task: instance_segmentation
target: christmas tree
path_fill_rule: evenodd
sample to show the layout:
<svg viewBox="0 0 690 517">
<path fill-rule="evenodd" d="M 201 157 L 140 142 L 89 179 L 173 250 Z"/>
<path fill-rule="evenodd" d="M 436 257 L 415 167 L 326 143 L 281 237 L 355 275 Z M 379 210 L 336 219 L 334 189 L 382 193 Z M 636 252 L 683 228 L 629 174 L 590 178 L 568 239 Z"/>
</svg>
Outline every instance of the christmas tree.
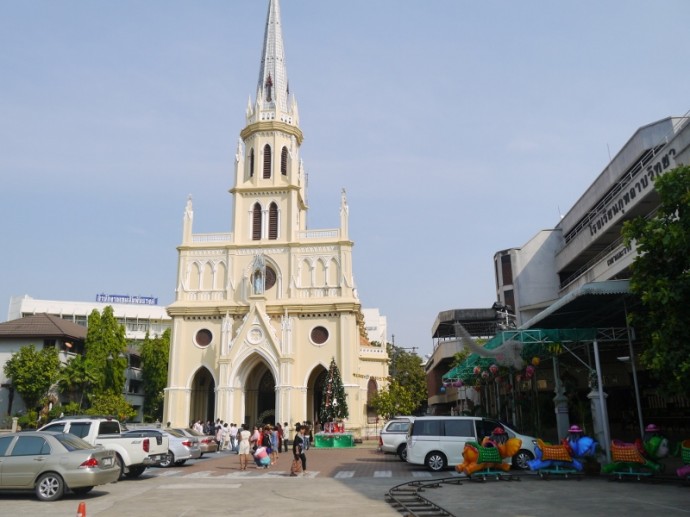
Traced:
<svg viewBox="0 0 690 517">
<path fill-rule="evenodd" d="M 320 418 L 323 423 L 327 422 L 340 420 L 348 418 L 349 414 L 346 398 L 346 393 L 341 378 L 339 370 L 333 358 L 330 365 L 323 388 L 322 405 L 320 409 Z"/>
</svg>

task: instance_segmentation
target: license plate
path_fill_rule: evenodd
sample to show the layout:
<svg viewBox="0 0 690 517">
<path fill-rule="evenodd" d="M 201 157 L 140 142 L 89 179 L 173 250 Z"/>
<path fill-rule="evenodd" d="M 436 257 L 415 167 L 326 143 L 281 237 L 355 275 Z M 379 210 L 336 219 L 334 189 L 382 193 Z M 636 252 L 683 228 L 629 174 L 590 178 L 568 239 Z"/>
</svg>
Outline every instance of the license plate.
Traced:
<svg viewBox="0 0 690 517">
<path fill-rule="evenodd" d="M 107 457 L 103 458 L 103 464 L 105 467 L 109 467 L 113 465 L 113 458 L 111 457 Z"/>
</svg>

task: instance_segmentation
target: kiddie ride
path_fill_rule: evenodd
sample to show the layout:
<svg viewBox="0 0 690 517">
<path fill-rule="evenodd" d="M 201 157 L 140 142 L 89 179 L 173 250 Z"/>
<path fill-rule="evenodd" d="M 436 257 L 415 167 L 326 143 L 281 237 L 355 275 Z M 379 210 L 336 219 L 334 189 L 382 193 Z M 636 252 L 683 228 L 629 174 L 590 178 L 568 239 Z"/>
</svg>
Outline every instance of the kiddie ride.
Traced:
<svg viewBox="0 0 690 517">
<path fill-rule="evenodd" d="M 665 466 L 657 461 L 667 456 L 669 452 L 668 440 L 661 433 L 659 427 L 654 424 L 650 424 L 645 429 L 643 440 L 638 440 L 634 443 L 628 443 L 617 440 L 612 440 L 611 449 L 612 462 L 602 468 L 602 472 L 612 475 L 612 479 L 621 480 L 625 477 L 633 477 L 639 480 L 663 471 Z"/>
<path fill-rule="evenodd" d="M 534 459 L 527 462 L 531 470 L 537 471 L 541 479 L 547 479 L 551 474 L 568 478 L 575 475 L 579 480 L 584 468 L 583 463 L 586 457 L 593 457 L 596 452 L 597 442 L 592 438 L 584 435 L 583 431 L 578 425 L 574 425 L 569 428 L 567 437 L 563 439 L 561 444 L 555 445 L 546 444 L 543 440 L 538 439 Z"/>
<path fill-rule="evenodd" d="M 463 462 L 455 467 L 457 472 L 464 473 L 471 479 L 477 479 L 485 481 L 489 476 L 497 480 L 505 480 L 520 479 L 507 473 L 512 465 L 504 460 L 511 458 L 521 449 L 522 441 L 517 438 L 509 438 L 504 428 L 498 427 L 492 431 L 491 436 L 485 437 L 480 444 L 476 442 L 467 442 L 463 450 Z"/>
<path fill-rule="evenodd" d="M 684 464 L 684 466 L 677 469 L 676 471 L 678 476 L 687 482 L 690 482 L 690 440 L 684 440 L 681 444 L 681 458 Z"/>
</svg>

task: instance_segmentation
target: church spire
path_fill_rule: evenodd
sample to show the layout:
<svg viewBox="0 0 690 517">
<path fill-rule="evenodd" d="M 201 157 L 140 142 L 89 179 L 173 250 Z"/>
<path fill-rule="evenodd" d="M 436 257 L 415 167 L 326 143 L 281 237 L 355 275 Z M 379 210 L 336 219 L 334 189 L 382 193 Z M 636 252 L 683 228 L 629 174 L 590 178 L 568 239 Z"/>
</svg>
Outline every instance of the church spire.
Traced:
<svg viewBox="0 0 690 517">
<path fill-rule="evenodd" d="M 280 121 L 280 115 L 288 115 L 291 107 L 288 101 L 289 95 L 289 89 L 285 59 L 285 54 L 282 31 L 279 0 L 270 0 L 268 10 L 257 90 L 257 103 L 260 111 L 274 111 L 279 116 L 275 117 Z"/>
</svg>

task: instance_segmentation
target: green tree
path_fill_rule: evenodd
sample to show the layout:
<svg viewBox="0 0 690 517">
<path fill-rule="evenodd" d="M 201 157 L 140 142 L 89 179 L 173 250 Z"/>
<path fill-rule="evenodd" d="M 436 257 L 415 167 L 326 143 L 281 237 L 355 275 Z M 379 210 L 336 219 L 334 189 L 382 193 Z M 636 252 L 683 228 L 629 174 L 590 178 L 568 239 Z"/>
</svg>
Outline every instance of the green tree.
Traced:
<svg viewBox="0 0 690 517">
<path fill-rule="evenodd" d="M 42 399 L 46 397 L 59 378 L 62 365 L 56 348 L 50 347 L 37 350 L 34 345 L 23 346 L 16 352 L 11 357 L 4 365 L 4 373 L 12 382 L 13 387 L 23 400 L 27 410 L 34 410 L 39 406 Z"/>
<path fill-rule="evenodd" d="M 371 406 L 376 410 L 377 414 L 387 419 L 391 418 L 397 415 L 409 415 L 423 412 L 428 402 L 428 392 L 426 380 L 426 374 L 420 357 L 416 353 L 411 353 L 400 347 L 388 343 L 387 348 L 389 359 L 389 382 L 387 387 L 379 391 L 371 400 Z"/>
<path fill-rule="evenodd" d="M 409 392 L 414 404 L 412 411 L 398 414 L 413 414 L 422 411 L 428 401 L 428 393 L 426 376 L 421 357 L 402 348 L 389 344 L 387 347 L 389 358 L 389 375 L 391 379 L 391 386 L 395 384 Z"/>
<path fill-rule="evenodd" d="M 322 401 L 322 405 L 320 409 L 319 416 L 322 422 L 334 421 L 347 418 L 349 414 L 345 391 L 339 370 L 333 358 L 330 365 L 323 388 Z"/>
<path fill-rule="evenodd" d="M 62 392 L 67 394 L 70 401 L 78 405 L 78 409 L 82 408 L 85 393 L 89 392 L 91 387 L 95 384 L 98 378 L 95 369 L 83 355 L 76 355 L 66 364 L 62 370 L 59 381 L 59 385 Z"/>
<path fill-rule="evenodd" d="M 144 385 L 145 402 L 144 403 L 144 414 L 152 420 L 162 420 L 164 395 L 163 390 L 167 385 L 168 367 L 169 363 L 170 329 L 166 329 L 161 337 L 150 338 L 148 332 L 141 346 L 142 370 L 142 374 Z"/>
<path fill-rule="evenodd" d="M 635 243 L 638 254 L 632 263 L 631 291 L 639 296 L 642 302 L 642 310 L 634 310 L 631 320 L 643 337 L 644 347 L 641 356 L 642 363 L 658 377 L 661 388 L 670 393 L 687 394 L 690 390 L 690 341 L 687 337 L 688 321 L 686 302 L 690 299 L 690 166 L 680 166 L 655 179 L 655 187 L 661 200 L 656 213 L 650 218 L 638 217 L 625 223 L 622 232 L 626 244 Z"/>
<path fill-rule="evenodd" d="M 136 412 L 133 408 L 126 400 L 122 393 L 117 394 L 110 392 L 98 394 L 91 397 L 91 407 L 85 413 L 92 415 L 115 415 L 119 421 L 124 422 L 136 415 Z"/>
<path fill-rule="evenodd" d="M 87 362 L 94 368 L 94 372 L 100 373 L 93 385 L 92 395 L 101 395 L 106 393 L 119 394 L 123 393 L 125 381 L 125 371 L 127 367 L 126 353 L 127 349 L 124 327 L 117 322 L 111 306 L 107 306 L 103 310 L 102 316 L 96 309 L 89 316 L 87 334 L 85 345 Z"/>
<path fill-rule="evenodd" d="M 399 384 L 396 379 L 392 379 L 386 389 L 382 390 L 372 397 L 371 404 L 379 415 L 387 419 L 393 418 L 398 415 L 409 415 L 414 413 L 419 407 L 419 403 L 409 387 Z"/>
</svg>

